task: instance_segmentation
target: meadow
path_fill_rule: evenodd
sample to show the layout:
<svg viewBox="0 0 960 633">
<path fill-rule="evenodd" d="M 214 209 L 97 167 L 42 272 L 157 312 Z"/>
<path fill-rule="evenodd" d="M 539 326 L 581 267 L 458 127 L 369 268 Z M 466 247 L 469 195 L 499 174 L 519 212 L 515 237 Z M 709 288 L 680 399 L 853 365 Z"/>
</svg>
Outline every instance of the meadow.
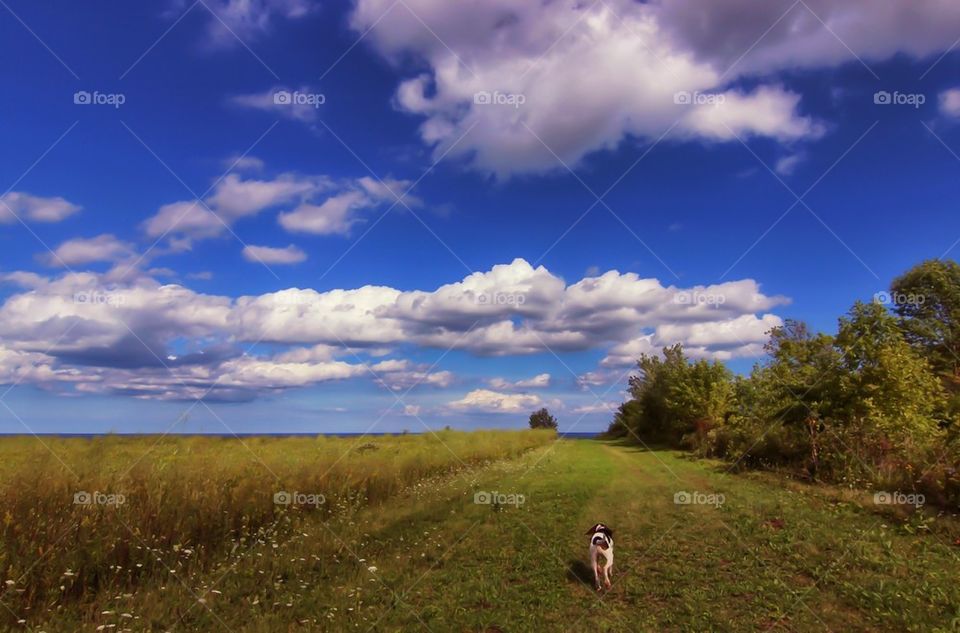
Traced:
<svg viewBox="0 0 960 633">
<path fill-rule="evenodd" d="M 491 633 L 506 631 L 951 631 L 960 626 L 960 587 L 956 582 L 960 519 L 941 509 L 875 504 L 873 491 L 803 482 L 771 473 L 730 471 L 729 464 L 674 450 L 648 450 L 616 441 L 556 440 L 552 432 L 522 431 L 331 439 L 114 438 L 47 441 L 56 458 L 32 438 L 1 441 L 5 517 L 2 562 L 8 583 L 0 597 L 6 630 L 48 631 L 474 631 Z M 612 590 L 595 592 L 586 559 L 585 529 L 600 520 L 615 530 L 616 558 Z M 73 504 L 77 486 L 101 492 L 100 503 Z M 109 494 L 126 494 L 122 504 L 108 506 Z"/>
<path fill-rule="evenodd" d="M 314 515 L 322 521 L 351 514 L 361 507 L 380 504 L 410 489 L 490 461 L 512 457 L 553 440 L 554 433 L 530 431 L 517 433 L 480 432 L 340 438 L 100 437 L 94 439 L 14 437 L 0 440 L 0 511 L 3 517 L 0 541 L 0 576 L 3 580 L 1 622 L 26 624 L 68 611 L 86 618 L 97 615 L 104 600 L 116 596 L 134 596 L 140 587 L 182 579 L 189 582 L 208 570 L 260 546 L 273 546 L 292 537 L 300 515 Z"/>
</svg>

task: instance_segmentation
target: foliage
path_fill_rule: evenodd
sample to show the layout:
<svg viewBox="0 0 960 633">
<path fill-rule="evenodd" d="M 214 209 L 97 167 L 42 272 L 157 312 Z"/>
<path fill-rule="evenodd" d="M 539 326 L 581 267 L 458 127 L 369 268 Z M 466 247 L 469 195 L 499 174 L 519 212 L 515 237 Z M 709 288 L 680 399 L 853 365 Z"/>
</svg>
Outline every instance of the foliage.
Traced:
<svg viewBox="0 0 960 633">
<path fill-rule="evenodd" d="M 633 397 L 632 403 L 621 407 L 618 412 L 619 426 L 646 440 L 672 443 L 710 452 L 710 440 L 715 429 L 723 425 L 731 410 L 734 392 L 731 372 L 723 364 L 702 359 L 691 363 L 684 355 L 680 345 L 663 349 L 663 358 L 643 354 L 638 362 L 639 374 L 630 378 L 630 392 Z"/>
<path fill-rule="evenodd" d="M 892 293 L 895 315 L 878 302 L 857 302 L 839 322 L 837 336 L 811 332 L 805 324 L 790 319 L 769 333 L 766 362 L 756 365 L 748 376 L 733 377 L 722 364 L 687 360 L 680 345 L 664 349 L 662 356 L 640 356 L 638 375 L 630 379 L 630 399 L 620 407 L 610 428 L 610 434 L 633 435 L 644 441 L 652 440 L 723 457 L 743 466 L 788 468 L 807 478 L 834 481 L 869 481 L 876 485 L 925 491 L 941 503 L 960 501 L 960 456 L 957 424 L 960 398 L 956 383 L 960 337 L 960 267 L 954 261 L 922 263 L 894 282 Z"/>
<path fill-rule="evenodd" d="M 924 355 L 938 373 L 955 378 L 960 374 L 960 264 L 951 260 L 935 260 L 923 261 L 893 281 L 891 288 L 890 297 L 894 310 L 899 317 L 907 340 Z"/>
<path fill-rule="evenodd" d="M 546 408 L 541 408 L 541 409 L 531 414 L 529 420 L 529 425 L 531 429 L 551 429 L 556 430 L 558 425 L 556 418 L 550 414 Z"/>
</svg>

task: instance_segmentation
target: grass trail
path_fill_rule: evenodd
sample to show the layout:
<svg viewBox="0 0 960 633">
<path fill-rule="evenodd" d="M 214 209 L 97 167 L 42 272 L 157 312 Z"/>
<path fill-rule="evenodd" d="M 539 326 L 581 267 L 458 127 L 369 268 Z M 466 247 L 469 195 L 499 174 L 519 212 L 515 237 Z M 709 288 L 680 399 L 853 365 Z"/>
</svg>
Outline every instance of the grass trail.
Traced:
<svg viewBox="0 0 960 633">
<path fill-rule="evenodd" d="M 423 484 L 398 499 L 335 521 L 308 514 L 296 520 L 296 537 L 282 543 L 263 543 L 201 578 L 145 589 L 129 599 L 122 596 L 107 611 L 136 613 L 133 620 L 110 620 L 131 630 L 274 631 L 678 631 L 951 631 L 960 626 L 960 588 L 956 582 L 960 549 L 953 544 L 960 532 L 955 519 L 940 519 L 931 525 L 877 514 L 872 507 L 827 489 L 787 485 L 769 476 L 725 474 L 721 464 L 692 460 L 672 451 L 649 451 L 592 441 L 562 441 L 512 459 Z M 599 520 L 615 529 L 616 564 L 612 590 L 598 594 L 590 585 L 584 530 Z M 473 503 L 476 491 L 524 495 L 523 505 L 486 505 Z M 676 505 L 675 492 L 724 494 L 723 505 Z M 76 622 L 65 619 L 42 630 L 77 630 Z"/>
</svg>

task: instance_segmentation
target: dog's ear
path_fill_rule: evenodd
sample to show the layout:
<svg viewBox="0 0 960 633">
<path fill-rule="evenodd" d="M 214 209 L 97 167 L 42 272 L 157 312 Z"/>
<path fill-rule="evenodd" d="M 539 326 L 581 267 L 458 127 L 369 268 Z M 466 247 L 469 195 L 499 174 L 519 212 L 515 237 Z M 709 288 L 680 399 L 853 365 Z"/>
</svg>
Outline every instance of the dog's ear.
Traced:
<svg viewBox="0 0 960 633">
<path fill-rule="evenodd" d="M 613 531 L 609 528 L 605 526 L 604 526 L 602 530 L 606 535 L 607 536 L 611 538 L 613 537 Z"/>
<path fill-rule="evenodd" d="M 598 527 L 602 524 L 597 523 L 599 524 L 595 524 L 589 529 L 585 533 L 585 535 L 590 535 L 596 532 Z"/>
</svg>

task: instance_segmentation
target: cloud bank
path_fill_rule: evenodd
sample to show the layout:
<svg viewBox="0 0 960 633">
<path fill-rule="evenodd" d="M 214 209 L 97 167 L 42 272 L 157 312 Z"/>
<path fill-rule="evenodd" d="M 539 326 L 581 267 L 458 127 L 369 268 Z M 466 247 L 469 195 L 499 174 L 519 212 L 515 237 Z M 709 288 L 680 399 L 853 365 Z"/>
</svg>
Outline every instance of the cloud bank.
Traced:
<svg viewBox="0 0 960 633">
<path fill-rule="evenodd" d="M 383 286 L 323 290 L 291 288 L 254 296 L 231 297 L 200 293 L 179 284 L 163 283 L 143 272 L 115 283 L 106 273 L 69 272 L 53 278 L 17 271 L 0 277 L 19 288 L 0 305 L 0 381 L 30 384 L 60 392 L 113 393 L 155 399 L 250 399 L 277 391 L 361 377 L 395 390 L 421 385 L 444 389 L 458 382 L 454 373 L 413 363 L 402 357 L 412 349 L 461 350 L 481 357 L 605 350 L 604 369 L 630 365 L 640 353 L 679 341 L 696 355 L 721 359 L 759 355 L 766 331 L 782 322 L 770 310 L 788 302 L 785 297 L 765 295 L 752 279 L 682 289 L 614 270 L 569 284 L 541 266 L 518 259 L 431 290 L 404 290 Z M 525 397 L 524 390 L 550 387 L 551 376 L 543 374 L 515 382 L 498 379 L 475 397 L 490 400 L 489 392 Z"/>
</svg>

